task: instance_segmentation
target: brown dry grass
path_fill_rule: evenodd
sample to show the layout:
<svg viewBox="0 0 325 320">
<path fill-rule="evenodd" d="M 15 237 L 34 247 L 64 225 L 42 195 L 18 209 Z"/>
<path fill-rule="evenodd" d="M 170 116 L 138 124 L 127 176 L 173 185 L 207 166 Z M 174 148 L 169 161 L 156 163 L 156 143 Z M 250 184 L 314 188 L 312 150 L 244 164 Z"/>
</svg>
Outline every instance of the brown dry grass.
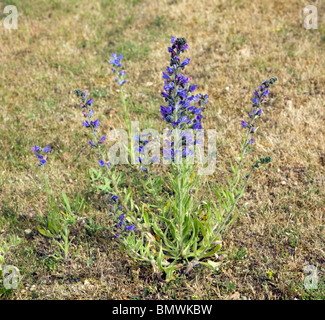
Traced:
<svg viewBox="0 0 325 320">
<path fill-rule="evenodd" d="M 17 234 L 25 240 L 8 257 L 8 261 L 18 267 L 23 275 L 20 289 L 11 293 L 9 299 L 111 299 L 228 299 L 236 292 L 249 299 L 324 299 L 324 291 L 325 139 L 324 87 L 325 2 L 314 2 L 318 9 L 318 30 L 303 29 L 301 11 L 308 3 L 304 1 L 222 1 L 116 1 L 48 1 L 35 0 L 26 5 L 17 0 L 2 4 L 16 4 L 20 13 L 18 30 L 6 30 L 0 24 L 0 120 L 1 139 L 0 200 L 0 237 L 6 240 L 6 233 Z M 77 259 L 65 264 L 46 263 L 41 259 L 52 251 L 48 241 L 37 233 L 37 214 L 44 215 L 47 205 L 45 193 L 37 188 L 42 182 L 30 150 L 31 145 L 49 143 L 54 149 L 46 170 L 58 202 L 62 188 L 70 195 L 89 192 L 87 171 L 93 162 L 88 149 L 82 147 L 87 141 L 80 124 L 82 119 L 72 90 L 79 87 L 105 92 L 95 97 L 96 109 L 105 131 L 124 124 L 116 87 L 107 59 L 112 52 L 123 51 L 128 75 L 127 92 L 134 102 L 132 119 L 140 119 L 142 128 L 150 126 L 162 129 L 159 112 L 162 85 L 161 74 L 168 62 L 167 46 L 172 35 L 187 37 L 190 47 L 188 54 L 192 61 L 186 72 L 198 85 L 199 91 L 210 95 L 204 127 L 218 129 L 218 170 L 211 179 L 222 181 L 228 172 L 227 161 L 238 153 L 239 123 L 246 115 L 253 90 L 261 81 L 275 75 L 280 79 L 272 89 L 270 101 L 265 107 L 256 142 L 256 154 L 273 156 L 272 164 L 256 174 L 257 181 L 250 186 L 240 204 L 242 213 L 224 240 L 228 256 L 217 274 L 202 268 L 192 273 L 188 279 L 168 284 L 159 283 L 152 275 L 151 269 L 129 259 L 103 232 L 89 238 L 77 228 L 74 232 L 80 235 L 81 254 L 87 261 Z M 303 268 L 307 263 L 318 266 L 319 289 L 312 293 L 303 288 Z M 89 200 L 87 215 L 105 225 L 105 211 L 100 211 L 94 200 Z M 32 238 L 24 238 L 25 228 L 33 229 Z M 268 279 L 267 271 L 273 271 L 273 276 Z M 72 161 L 83 150 L 77 162 Z"/>
</svg>

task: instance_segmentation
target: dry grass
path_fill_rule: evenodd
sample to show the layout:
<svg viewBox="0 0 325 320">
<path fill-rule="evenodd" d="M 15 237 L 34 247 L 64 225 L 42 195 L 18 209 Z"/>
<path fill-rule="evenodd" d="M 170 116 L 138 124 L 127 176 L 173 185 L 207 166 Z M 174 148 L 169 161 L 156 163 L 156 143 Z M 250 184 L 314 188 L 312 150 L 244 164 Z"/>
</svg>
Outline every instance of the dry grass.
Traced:
<svg viewBox="0 0 325 320">
<path fill-rule="evenodd" d="M 24 241 L 6 258 L 19 268 L 23 276 L 20 289 L 3 296 L 12 299 L 193 299 L 229 299 L 235 292 L 248 299 L 325 299 L 324 274 L 325 156 L 325 114 L 324 110 L 325 86 L 325 3 L 314 1 L 318 9 L 318 30 L 307 30 L 302 27 L 303 18 L 299 13 L 308 3 L 304 1 L 203 0 L 199 2 L 175 0 L 163 1 L 135 1 L 95 0 L 41 1 L 5 0 L 2 5 L 15 4 L 20 14 L 18 30 L 6 30 L 0 23 L 0 133 L 0 239 L 7 239 L 7 233 L 20 235 Z M 168 62 L 167 44 L 173 35 L 186 37 L 190 47 L 188 52 L 191 62 L 186 72 L 198 85 L 199 91 L 210 95 L 203 127 L 218 129 L 218 170 L 211 180 L 222 181 L 228 172 L 227 161 L 237 154 L 240 132 L 239 123 L 246 115 L 253 89 L 263 80 L 275 75 L 280 79 L 273 89 L 270 101 L 264 108 L 255 147 L 257 155 L 272 155 L 273 163 L 256 174 L 257 180 L 248 189 L 240 204 L 241 215 L 227 235 L 225 245 L 228 255 L 217 274 L 203 268 L 194 271 L 189 278 L 166 284 L 155 279 L 150 268 L 130 260 L 104 232 L 98 231 L 92 236 L 87 235 L 82 226 L 75 226 L 82 257 L 64 264 L 42 259 L 52 251 L 49 242 L 37 232 L 37 215 L 45 215 L 47 208 L 46 193 L 40 189 L 42 177 L 38 171 L 30 148 L 33 144 L 54 146 L 46 170 L 55 196 L 59 204 L 62 188 L 72 199 L 78 193 L 91 195 L 88 171 L 95 161 L 86 145 L 86 137 L 80 125 L 82 118 L 73 92 L 74 88 L 87 88 L 93 93 L 96 110 L 105 131 L 125 125 L 116 87 L 107 59 L 112 52 L 123 52 L 128 77 L 127 94 L 133 100 L 132 119 L 139 119 L 142 127 L 164 128 L 159 113 L 162 84 L 161 74 Z M 303 288 L 303 268 L 307 263 L 318 266 L 319 288 L 313 292 Z M 99 225 L 107 223 L 105 210 L 89 197 L 84 216 L 94 218 Z M 28 228 L 34 230 L 31 237 L 25 237 L 23 231 Z M 274 274 L 268 278 L 268 270 Z M 79 151 L 80 157 L 74 161 Z"/>
</svg>

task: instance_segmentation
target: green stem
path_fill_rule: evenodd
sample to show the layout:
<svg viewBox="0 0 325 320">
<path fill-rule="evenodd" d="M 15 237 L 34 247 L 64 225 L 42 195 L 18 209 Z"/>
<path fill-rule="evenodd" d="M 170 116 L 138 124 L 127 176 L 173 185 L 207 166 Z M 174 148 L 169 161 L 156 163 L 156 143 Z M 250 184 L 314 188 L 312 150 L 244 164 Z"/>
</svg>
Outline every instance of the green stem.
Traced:
<svg viewBox="0 0 325 320">
<path fill-rule="evenodd" d="M 131 122 L 129 116 L 129 112 L 125 99 L 123 91 L 123 87 L 120 87 L 120 98 L 122 102 L 123 107 L 125 116 L 126 124 L 128 132 L 128 138 L 130 142 L 129 152 L 131 157 L 131 164 L 135 163 L 135 159 L 133 149 L 133 142 L 131 132 Z"/>
</svg>

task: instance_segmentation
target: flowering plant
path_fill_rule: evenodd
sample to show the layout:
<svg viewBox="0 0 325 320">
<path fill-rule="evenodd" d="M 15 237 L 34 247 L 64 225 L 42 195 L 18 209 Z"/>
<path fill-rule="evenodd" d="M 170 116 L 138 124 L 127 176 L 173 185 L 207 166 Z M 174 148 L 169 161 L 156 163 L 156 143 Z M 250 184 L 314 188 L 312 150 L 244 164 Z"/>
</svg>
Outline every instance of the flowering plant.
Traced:
<svg viewBox="0 0 325 320">
<path fill-rule="evenodd" d="M 170 64 L 163 73 L 164 85 L 162 95 L 166 104 L 159 107 L 162 118 L 168 124 L 167 137 L 164 142 L 168 148 L 163 150 L 163 156 L 170 168 L 166 183 L 170 186 L 171 192 L 163 194 L 158 206 L 145 203 L 135 205 L 129 188 L 119 188 L 120 175 L 110 166 L 110 162 L 105 162 L 100 154 L 99 166 L 106 168 L 105 186 L 99 187 L 109 193 L 107 202 L 116 220 L 115 228 L 116 237 L 125 247 L 131 257 L 150 264 L 160 279 L 163 273 L 166 275 L 165 280 L 172 280 L 178 272 L 189 273 L 192 268 L 200 264 L 215 268 L 219 266 L 218 257 L 222 244 L 222 235 L 226 228 L 230 226 L 237 216 L 234 212 L 253 171 L 261 165 L 271 161 L 270 157 L 261 158 L 254 163 L 246 173 L 244 161 L 245 154 L 251 151 L 250 147 L 254 142 L 253 136 L 259 130 L 255 123 L 262 114 L 261 106 L 269 94 L 269 88 L 278 78 L 272 78 L 264 82 L 254 93 L 253 110 L 247 122 L 243 120 L 241 124 L 247 131 L 242 141 L 241 153 L 237 162 L 231 165 L 235 177 L 227 180 L 229 185 L 213 187 L 217 199 L 202 200 L 199 191 L 201 177 L 199 170 L 200 164 L 194 161 L 194 155 L 204 140 L 202 121 L 209 95 L 193 94 L 198 85 L 191 83 L 192 79 L 182 73 L 190 61 L 189 57 L 182 61 L 181 56 L 188 48 L 187 39 L 173 37 L 168 51 L 170 55 Z M 94 140 L 89 142 L 92 148 L 97 148 L 106 140 L 104 135 L 99 141 L 96 136 L 100 120 L 90 121 L 94 111 L 89 109 L 93 102 L 80 90 L 74 91 L 81 100 L 81 108 L 86 110 L 84 116 L 90 118 L 82 124 L 93 131 Z M 136 149 L 140 154 L 135 160 L 141 165 L 141 169 L 147 173 L 147 168 L 143 166 L 145 150 L 149 141 L 144 135 L 138 135 L 132 138 L 128 110 L 121 92 L 130 138 L 138 143 Z M 117 74 L 117 68 L 121 68 L 122 55 L 118 56 L 114 53 L 110 62 L 113 66 L 112 71 Z M 115 80 L 121 88 L 125 83 L 125 71 L 118 71 L 118 76 Z M 101 173 L 95 170 L 93 180 L 101 179 Z"/>
</svg>

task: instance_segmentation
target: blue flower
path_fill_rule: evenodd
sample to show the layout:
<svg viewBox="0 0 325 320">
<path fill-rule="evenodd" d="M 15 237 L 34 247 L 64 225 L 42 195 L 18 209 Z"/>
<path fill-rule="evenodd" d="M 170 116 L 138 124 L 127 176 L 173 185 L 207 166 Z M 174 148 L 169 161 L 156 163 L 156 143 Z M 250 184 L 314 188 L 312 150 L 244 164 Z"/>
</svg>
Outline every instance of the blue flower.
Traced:
<svg viewBox="0 0 325 320">
<path fill-rule="evenodd" d="M 125 231 L 134 231 L 135 227 L 133 224 L 129 226 L 125 226 Z"/>
<path fill-rule="evenodd" d="M 166 68 L 167 73 L 171 75 L 172 73 L 173 75 L 173 71 L 174 71 L 171 67 L 167 66 L 167 70 Z"/>
<path fill-rule="evenodd" d="M 194 130 L 202 129 L 202 125 L 198 122 L 194 124 L 193 127 Z"/>
<path fill-rule="evenodd" d="M 189 64 L 190 60 L 191 59 L 187 58 L 181 63 L 182 68 L 183 67 Z"/>
<path fill-rule="evenodd" d="M 118 58 L 116 53 L 113 53 L 112 56 L 113 59 L 110 59 L 110 63 L 118 67 L 121 67 L 120 60 L 124 59 L 123 58 L 123 56 L 121 53 Z"/>
<path fill-rule="evenodd" d="M 189 86 L 189 90 L 192 92 L 195 91 L 195 90 L 197 86 L 196 83 L 195 85 Z"/>
<path fill-rule="evenodd" d="M 83 122 L 83 126 L 88 127 L 90 127 L 90 124 L 87 120 Z"/>
<path fill-rule="evenodd" d="M 44 159 L 43 159 L 39 162 L 41 163 L 37 166 L 41 166 L 40 167 L 46 163 L 47 161 Z"/>
<path fill-rule="evenodd" d="M 94 129 L 98 128 L 99 124 L 99 119 L 98 119 L 94 121 L 90 121 L 92 122 L 90 123 L 92 127 L 96 128 Z"/>
<path fill-rule="evenodd" d="M 249 125 L 243 120 L 241 121 L 241 125 L 245 128 Z"/>
<path fill-rule="evenodd" d="M 104 167 L 105 164 L 103 160 L 100 160 L 99 163 L 100 166 Z"/>
<path fill-rule="evenodd" d="M 170 80 L 171 80 L 169 76 L 164 72 L 163 73 L 163 79 Z"/>
<path fill-rule="evenodd" d="M 39 148 L 36 144 L 34 148 L 33 146 L 31 149 L 32 151 L 36 151 L 36 152 L 40 150 L 40 146 Z"/>
<path fill-rule="evenodd" d="M 50 147 L 48 144 L 47 147 L 43 149 L 43 152 L 47 152 L 45 153 L 50 152 Z"/>
</svg>

